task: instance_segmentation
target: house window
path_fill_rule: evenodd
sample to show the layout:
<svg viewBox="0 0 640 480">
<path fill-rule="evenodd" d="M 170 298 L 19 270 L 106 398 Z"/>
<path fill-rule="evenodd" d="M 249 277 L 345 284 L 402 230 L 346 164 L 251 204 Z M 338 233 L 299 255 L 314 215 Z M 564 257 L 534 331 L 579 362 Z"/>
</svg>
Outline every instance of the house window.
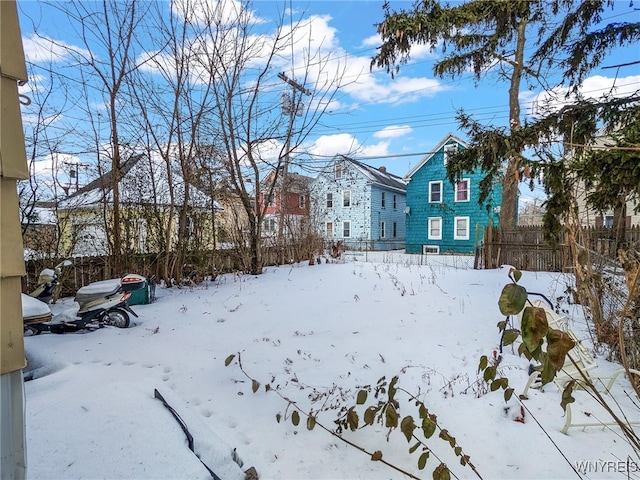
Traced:
<svg viewBox="0 0 640 480">
<path fill-rule="evenodd" d="M 275 207 L 275 197 L 272 192 L 272 194 L 268 195 L 267 200 L 267 206 L 270 207 Z"/>
<path fill-rule="evenodd" d="M 428 239 L 433 240 L 442 240 L 442 219 L 439 217 L 430 217 L 428 220 Z"/>
<path fill-rule="evenodd" d="M 343 191 L 342 197 L 343 195 L 343 207 L 350 207 L 351 205 L 351 198 L 350 191 L 348 190 L 344 191 Z"/>
<path fill-rule="evenodd" d="M 350 226 L 350 221 L 344 221 L 343 224 L 343 237 L 345 238 L 349 238 L 351 233 Z"/>
<path fill-rule="evenodd" d="M 393 238 L 396 238 L 397 236 L 397 222 L 393 222 L 392 230 L 392 234 Z"/>
<path fill-rule="evenodd" d="M 455 201 L 458 202 L 465 201 L 469 201 L 470 196 L 469 187 L 470 183 L 469 179 L 464 179 L 459 181 L 456 185 L 455 192 Z"/>
<path fill-rule="evenodd" d="M 327 193 L 326 196 L 326 207 L 328 208 L 332 208 L 333 206 L 333 194 L 331 193 Z"/>
<path fill-rule="evenodd" d="M 422 253 L 423 255 L 430 254 L 440 254 L 439 247 L 440 246 L 423 245 Z"/>
<path fill-rule="evenodd" d="M 383 192 L 381 194 L 381 208 L 385 209 L 384 208 L 386 207 L 386 194 L 387 193 Z"/>
<path fill-rule="evenodd" d="M 429 183 L 429 203 L 442 203 L 442 181 L 434 181 Z"/>
<path fill-rule="evenodd" d="M 333 237 L 334 233 L 333 232 L 333 222 L 327 222 L 326 225 L 326 236 L 330 238 Z"/>
<path fill-rule="evenodd" d="M 613 215 L 606 215 L 604 218 L 604 226 L 607 228 L 613 228 L 614 220 L 614 219 Z"/>
<path fill-rule="evenodd" d="M 448 163 L 451 154 L 456 153 L 458 149 L 458 145 L 456 144 L 449 144 L 444 146 L 444 165 L 446 166 Z"/>
<path fill-rule="evenodd" d="M 394 193 L 393 198 L 393 209 L 395 210 L 397 207 L 397 197 Z"/>
<path fill-rule="evenodd" d="M 272 233 L 276 231 L 276 222 L 275 218 L 267 218 L 264 220 L 263 227 L 265 232 L 268 233 Z"/>
<path fill-rule="evenodd" d="M 304 209 L 306 205 L 306 196 L 303 194 L 299 194 L 298 199 L 299 197 L 299 207 L 300 209 Z"/>
<path fill-rule="evenodd" d="M 342 165 L 340 164 L 336 164 L 335 167 L 335 179 L 341 179 L 342 177 Z"/>
<path fill-rule="evenodd" d="M 454 240 L 469 240 L 469 217 L 455 217 L 454 222 Z"/>
<path fill-rule="evenodd" d="M 385 238 L 386 236 L 386 222 L 381 222 L 380 233 L 381 238 Z"/>
</svg>

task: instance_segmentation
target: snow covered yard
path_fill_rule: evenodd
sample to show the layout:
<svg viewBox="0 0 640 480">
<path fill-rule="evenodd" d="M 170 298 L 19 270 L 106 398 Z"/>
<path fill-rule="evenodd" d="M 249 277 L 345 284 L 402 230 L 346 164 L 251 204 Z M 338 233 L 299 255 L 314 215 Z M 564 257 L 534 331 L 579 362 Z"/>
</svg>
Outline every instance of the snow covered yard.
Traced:
<svg viewBox="0 0 640 480">
<path fill-rule="evenodd" d="M 201 458 L 223 479 L 244 478 L 243 471 L 253 465 L 262 479 L 390 479 L 404 476 L 317 427 L 308 432 L 304 416 L 297 428 L 291 421 L 293 410 L 283 396 L 307 413 L 312 411 L 322 425 L 334 429 L 339 406 L 353 407 L 358 390 L 375 387 L 381 377 L 400 376 L 398 386 L 417 396 L 460 445 L 483 479 L 538 479 L 579 478 L 578 473 L 589 478 L 638 478 L 637 458 L 615 428 L 560 431 L 564 421 L 556 388 L 530 392 L 524 423 L 513 421 L 520 411 L 514 399 L 506 406 L 501 392 L 488 393 L 477 373 L 480 356 L 491 355 L 499 343 L 497 298 L 508 280 L 508 268 L 479 271 L 468 268 L 471 257 L 422 257 L 421 265 L 412 264 L 401 255 L 369 256 L 345 255 L 344 263 L 267 267 L 263 276 L 225 275 L 191 289 L 159 289 L 156 303 L 132 307 L 140 316 L 129 329 L 106 328 L 86 334 L 42 335 L 25 338 L 31 380 L 26 383 L 28 479 L 204 479 L 212 476 L 188 447 L 184 432 L 153 392 L 157 388 L 178 405 L 191 429 Z M 417 470 L 419 451 L 409 455 L 410 445 L 398 428 L 386 441 L 386 428 L 379 424 L 342 435 L 368 451 L 381 451 L 385 460 L 425 479 L 442 459 L 458 478 L 478 478 L 470 468 L 461 466 L 448 443 L 434 436 L 427 443 L 433 452 L 424 470 Z M 570 278 L 561 274 L 524 272 L 520 285 L 554 299 L 567 297 L 564 291 Z M 519 394 L 527 379 L 528 362 L 507 348 L 500 368 Z M 571 328 L 590 346 L 580 307 L 564 305 L 571 312 Z M 577 396 L 573 416 L 595 412 L 587 399 Z M 401 416 L 412 414 L 412 404 L 403 391 L 397 394 Z M 628 405 L 623 390 L 632 390 L 623 378 L 614 390 L 617 399 Z M 372 390 L 365 405 L 357 406 L 361 421 L 366 406 L 377 403 Z M 607 373 L 617 367 L 598 357 L 599 369 Z M 229 458 L 233 447 L 244 464 L 241 468 Z M 58 311 L 70 308 L 69 298 L 52 307 Z M 238 352 L 245 372 L 260 384 L 258 389 L 238 366 Z M 237 355 L 228 367 L 224 362 L 230 354 Z M 631 409 L 628 415 L 638 417 L 638 409 Z"/>
</svg>

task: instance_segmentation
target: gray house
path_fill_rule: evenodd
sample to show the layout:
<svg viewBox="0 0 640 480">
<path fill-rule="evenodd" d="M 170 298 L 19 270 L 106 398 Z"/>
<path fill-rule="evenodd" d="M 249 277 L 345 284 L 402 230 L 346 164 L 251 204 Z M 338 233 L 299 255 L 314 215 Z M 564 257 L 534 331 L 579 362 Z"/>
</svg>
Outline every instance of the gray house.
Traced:
<svg viewBox="0 0 640 480">
<path fill-rule="evenodd" d="M 406 185 L 402 178 L 387 172 L 385 167 L 375 168 L 344 156 L 339 155 L 326 165 L 324 169 L 311 184 L 312 217 L 316 223 L 317 230 L 324 239 L 331 242 L 341 241 L 349 249 L 387 250 L 404 248 L 405 232 Z"/>
</svg>

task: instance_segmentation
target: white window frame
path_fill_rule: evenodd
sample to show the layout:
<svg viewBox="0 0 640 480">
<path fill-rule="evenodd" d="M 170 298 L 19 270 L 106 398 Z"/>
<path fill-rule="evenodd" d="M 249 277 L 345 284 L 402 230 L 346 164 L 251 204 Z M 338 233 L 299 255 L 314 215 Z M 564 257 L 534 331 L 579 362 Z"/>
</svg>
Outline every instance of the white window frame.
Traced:
<svg viewBox="0 0 640 480">
<path fill-rule="evenodd" d="M 336 164 L 334 170 L 334 175 L 335 179 L 341 179 L 342 177 L 342 165 L 340 164 Z"/>
<path fill-rule="evenodd" d="M 458 144 L 454 143 L 452 144 L 448 144 L 444 146 L 444 165 L 447 166 L 450 154 L 452 153 L 456 153 L 458 150 Z"/>
<path fill-rule="evenodd" d="M 326 208 L 333 208 L 333 194 L 332 192 L 328 192 L 327 194 L 326 192 Z"/>
<path fill-rule="evenodd" d="M 381 208 L 384 209 L 386 208 L 386 192 L 382 191 L 384 192 L 381 192 Z"/>
<path fill-rule="evenodd" d="M 454 201 L 457 202 L 469 202 L 470 200 L 470 179 L 468 178 L 464 178 L 460 180 L 455 184 Z M 462 200 L 458 200 L 458 196 L 460 184 L 465 184 L 466 186 L 466 199 Z"/>
<path fill-rule="evenodd" d="M 422 248 L 422 253 L 423 255 L 432 254 L 439 254 L 440 252 L 440 248 L 439 246 L 431 245 L 423 245 Z"/>
<path fill-rule="evenodd" d="M 380 225 L 380 237 L 382 238 L 386 238 L 386 222 L 384 221 L 382 221 Z"/>
<path fill-rule="evenodd" d="M 351 206 L 351 191 L 349 190 L 344 190 L 342 193 L 342 207 L 347 208 Z"/>
<path fill-rule="evenodd" d="M 306 206 L 306 195 L 304 194 L 299 194 L 299 208 L 304 209 Z"/>
<path fill-rule="evenodd" d="M 429 203 L 442 203 L 443 199 L 443 187 L 442 189 L 443 182 L 441 181 L 430 181 L 429 184 L 429 189 L 428 193 L 429 197 L 428 196 Z M 432 187 L 435 185 L 439 185 L 440 189 L 440 199 L 438 200 L 432 200 L 432 192 L 433 194 Z"/>
<path fill-rule="evenodd" d="M 454 240 L 469 240 L 470 217 L 466 216 L 455 216 L 454 219 Z M 465 234 L 460 236 L 458 233 L 458 221 L 465 221 L 466 225 Z"/>
<path fill-rule="evenodd" d="M 429 217 L 428 220 L 428 234 L 427 238 L 431 240 L 441 240 L 442 238 L 442 217 Z M 439 231 L 439 235 L 432 235 L 432 231 L 433 229 L 432 224 L 437 222 L 438 223 Z"/>
<path fill-rule="evenodd" d="M 276 220 L 275 218 L 270 216 L 271 217 L 266 217 L 263 221 L 263 231 L 266 233 L 274 233 L 277 229 L 277 225 Z"/>
<path fill-rule="evenodd" d="M 342 238 L 351 238 L 351 222 L 349 221 L 343 221 Z M 348 235 L 345 235 L 345 233 L 348 233 Z"/>
</svg>

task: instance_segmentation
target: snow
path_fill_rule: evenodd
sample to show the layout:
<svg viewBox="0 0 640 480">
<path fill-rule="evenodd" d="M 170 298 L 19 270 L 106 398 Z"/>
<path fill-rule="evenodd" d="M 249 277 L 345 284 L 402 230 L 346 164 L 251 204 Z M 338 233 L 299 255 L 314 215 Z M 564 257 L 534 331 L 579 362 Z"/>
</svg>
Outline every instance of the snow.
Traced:
<svg viewBox="0 0 640 480">
<path fill-rule="evenodd" d="M 38 317 L 50 314 L 50 310 L 48 306 L 44 303 L 37 299 L 25 294 L 21 294 L 22 310 L 22 314 L 23 318 L 34 317 Z"/>
<path fill-rule="evenodd" d="M 111 279 L 95 282 L 82 287 L 77 292 L 88 295 L 94 295 L 102 293 L 110 293 L 116 291 L 121 285 L 121 281 L 118 277 L 118 279 Z"/>
<path fill-rule="evenodd" d="M 507 279 L 508 267 L 494 270 L 472 270 L 470 257 L 379 255 L 346 255 L 339 263 L 303 264 L 266 268 L 262 276 L 227 274 L 192 288 L 156 288 L 157 302 L 132 307 L 139 316 L 127 330 L 107 327 L 89 333 L 45 334 L 25 338 L 30 380 L 26 382 L 27 479 L 212 479 L 200 458 L 222 479 L 244 478 L 244 471 L 253 465 L 261 479 L 379 479 L 405 477 L 318 427 L 309 432 L 304 415 L 297 427 L 292 424 L 293 401 L 302 412 L 314 411 L 320 424 L 334 430 L 339 406 L 355 406 L 357 390 L 399 374 L 399 387 L 417 396 L 455 438 L 484 479 L 543 479 L 576 478 L 576 462 L 585 462 L 588 478 L 638 478 L 637 458 L 616 428 L 571 429 L 567 436 L 559 432 L 565 422 L 556 387 L 530 391 L 524 423 L 516 421 L 521 409 L 514 398 L 506 405 L 501 392 L 486 393 L 478 379 L 479 357 L 492 354 L 499 344 L 497 299 Z M 461 466 L 448 444 L 435 436 L 427 442 L 433 452 L 424 471 L 416 468 L 420 450 L 409 455 L 409 444 L 399 429 L 389 435 L 381 424 L 342 433 L 344 438 L 372 452 L 380 449 L 384 459 L 422 478 L 429 478 L 440 457 L 459 478 L 477 478 L 470 468 Z M 572 277 L 557 273 L 524 272 L 520 284 L 555 301 L 566 300 L 565 289 Z M 519 394 L 527 380 L 528 362 L 506 347 L 500 369 Z M 589 334 L 580 307 L 562 304 L 569 312 L 571 329 L 590 347 Z M 189 450 L 184 430 L 153 392 L 157 389 L 175 409 L 191 431 L 197 456 Z M 596 410 L 585 395 L 576 394 L 574 417 L 580 419 Z M 401 416 L 417 414 L 404 392 L 397 392 Z M 632 391 L 627 380 L 621 377 L 612 394 L 625 406 L 625 391 Z M 596 354 L 600 372 L 609 373 L 618 367 Z M 364 407 L 377 403 L 372 392 L 358 411 L 362 425 Z M 245 373 L 260 383 L 256 392 L 238 364 L 238 352 Z M 73 299 L 62 299 L 52 310 L 67 310 Z M 630 418 L 638 418 L 637 409 L 625 411 Z M 227 367 L 224 360 L 233 353 L 237 356 Z M 243 467 L 232 460 L 234 450 Z"/>
</svg>

